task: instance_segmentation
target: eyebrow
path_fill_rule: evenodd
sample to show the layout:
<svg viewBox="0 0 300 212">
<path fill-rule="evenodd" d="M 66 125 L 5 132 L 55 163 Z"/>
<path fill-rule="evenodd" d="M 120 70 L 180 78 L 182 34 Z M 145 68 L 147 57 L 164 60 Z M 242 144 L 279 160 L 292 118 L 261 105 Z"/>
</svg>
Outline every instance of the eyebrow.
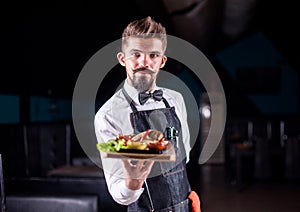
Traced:
<svg viewBox="0 0 300 212">
<path fill-rule="evenodd" d="M 137 49 L 132 49 L 131 48 L 130 53 L 134 52 L 138 52 L 142 53 L 142 51 Z"/>
<path fill-rule="evenodd" d="M 144 52 L 138 49 L 131 49 L 130 52 L 131 53 L 137 52 L 141 53 L 145 53 Z M 159 51 L 150 51 L 151 54 L 161 54 L 161 52 Z"/>
</svg>

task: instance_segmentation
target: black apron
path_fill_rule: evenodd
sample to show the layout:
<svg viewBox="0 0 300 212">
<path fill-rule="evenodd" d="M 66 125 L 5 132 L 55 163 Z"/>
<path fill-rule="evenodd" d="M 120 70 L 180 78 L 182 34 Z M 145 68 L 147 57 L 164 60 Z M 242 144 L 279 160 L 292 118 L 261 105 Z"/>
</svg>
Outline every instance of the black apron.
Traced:
<svg viewBox="0 0 300 212">
<path fill-rule="evenodd" d="M 179 212 L 189 212 L 188 201 L 188 195 L 191 191 L 186 172 L 185 149 L 182 141 L 181 124 L 174 107 L 170 107 L 165 98 L 162 99 L 166 107 L 159 109 L 139 111 L 136 108 L 133 101 L 123 88 L 123 93 L 125 97 L 130 105 L 133 112 L 130 115 L 131 123 L 135 134 L 145 131 L 148 129 L 155 129 L 164 132 L 166 137 L 167 129 L 173 127 L 178 131 L 179 139 L 172 140 L 172 143 L 175 148 L 176 156 L 176 162 L 155 162 L 152 168 L 155 172 L 160 171 L 160 175 L 147 178 L 146 182 L 144 185 L 144 190 L 139 199 L 128 206 L 128 211 L 131 212 L 157 211 L 162 212 L 166 211 Z"/>
</svg>

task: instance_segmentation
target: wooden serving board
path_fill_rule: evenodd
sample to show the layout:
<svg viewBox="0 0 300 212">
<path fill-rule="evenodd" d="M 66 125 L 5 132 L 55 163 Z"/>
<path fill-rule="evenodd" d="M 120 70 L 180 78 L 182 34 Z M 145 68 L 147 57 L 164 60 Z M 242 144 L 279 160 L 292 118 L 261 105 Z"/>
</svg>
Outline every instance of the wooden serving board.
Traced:
<svg viewBox="0 0 300 212">
<path fill-rule="evenodd" d="M 101 155 L 105 158 L 114 158 L 125 159 L 144 160 L 163 161 L 175 161 L 176 159 L 176 155 L 174 149 L 174 148 L 171 144 L 167 146 L 166 150 L 161 153 L 144 153 L 148 150 L 144 150 L 132 152 L 101 152 Z"/>
</svg>

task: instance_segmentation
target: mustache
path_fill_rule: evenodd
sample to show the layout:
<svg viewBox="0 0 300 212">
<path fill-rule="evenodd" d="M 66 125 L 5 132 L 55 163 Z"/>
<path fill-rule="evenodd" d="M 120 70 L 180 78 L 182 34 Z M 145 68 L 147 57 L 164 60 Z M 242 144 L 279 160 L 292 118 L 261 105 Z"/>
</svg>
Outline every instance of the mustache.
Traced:
<svg viewBox="0 0 300 212">
<path fill-rule="evenodd" d="M 145 72 L 149 74 L 153 74 L 156 72 L 153 72 L 153 71 L 146 68 L 140 68 L 133 70 L 134 74 L 140 71 L 141 71 Z"/>
</svg>

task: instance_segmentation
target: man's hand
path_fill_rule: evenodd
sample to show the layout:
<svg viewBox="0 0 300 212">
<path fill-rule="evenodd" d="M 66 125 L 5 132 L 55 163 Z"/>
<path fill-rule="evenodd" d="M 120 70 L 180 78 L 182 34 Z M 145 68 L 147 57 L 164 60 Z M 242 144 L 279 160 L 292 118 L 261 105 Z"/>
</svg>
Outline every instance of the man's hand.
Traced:
<svg viewBox="0 0 300 212">
<path fill-rule="evenodd" d="M 154 161 L 140 160 L 132 162 L 130 161 L 132 160 L 122 160 L 123 167 L 125 175 L 126 178 L 125 183 L 128 188 L 132 190 L 136 190 L 142 187 L 143 184 L 145 180 L 148 176 L 154 163 Z"/>
</svg>

